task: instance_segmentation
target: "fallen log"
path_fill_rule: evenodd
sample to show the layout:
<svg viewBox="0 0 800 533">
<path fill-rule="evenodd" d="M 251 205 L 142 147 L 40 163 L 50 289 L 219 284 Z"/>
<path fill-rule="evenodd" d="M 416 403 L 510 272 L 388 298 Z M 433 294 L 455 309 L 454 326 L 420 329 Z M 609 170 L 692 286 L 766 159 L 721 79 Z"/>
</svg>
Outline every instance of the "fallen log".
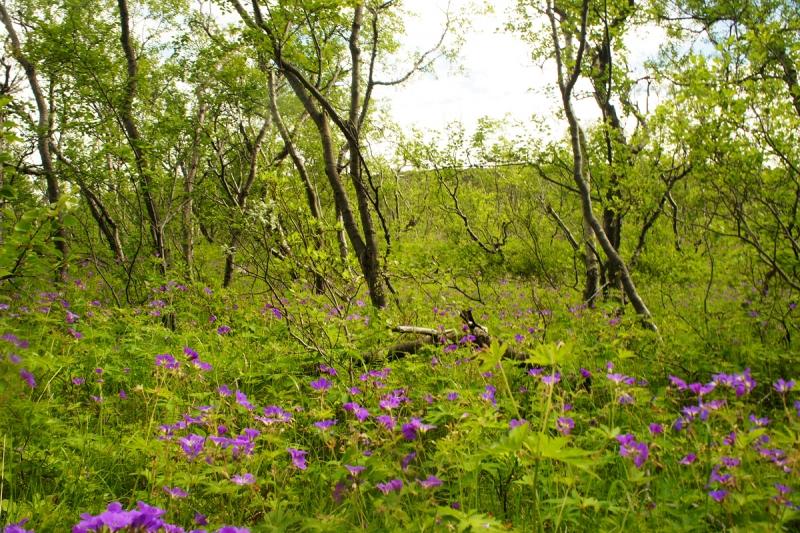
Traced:
<svg viewBox="0 0 800 533">
<path fill-rule="evenodd" d="M 383 360 L 381 356 L 384 352 L 386 360 L 393 361 L 418 353 L 425 346 L 443 344 L 458 344 L 459 332 L 454 329 L 444 330 L 413 326 L 401 325 L 391 328 L 394 333 L 415 335 L 414 339 L 397 343 L 387 348 L 363 353 L 362 358 L 368 364 L 376 363 Z M 465 323 L 469 332 L 475 339 L 472 343 L 480 348 L 489 347 L 494 339 L 489 333 L 488 328 L 476 323 L 470 310 L 465 310 L 458 313 Z M 523 351 L 509 345 L 506 350 L 503 358 L 522 362 L 526 360 L 531 356 Z"/>
</svg>

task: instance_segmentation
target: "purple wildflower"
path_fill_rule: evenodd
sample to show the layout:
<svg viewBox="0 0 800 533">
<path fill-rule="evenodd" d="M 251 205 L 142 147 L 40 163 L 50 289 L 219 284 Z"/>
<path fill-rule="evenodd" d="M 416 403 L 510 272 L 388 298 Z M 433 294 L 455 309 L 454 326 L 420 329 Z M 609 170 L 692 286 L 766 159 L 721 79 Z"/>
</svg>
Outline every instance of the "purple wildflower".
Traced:
<svg viewBox="0 0 800 533">
<path fill-rule="evenodd" d="M 291 413 L 277 406 L 272 405 L 263 409 L 264 417 L 256 417 L 256 419 L 267 425 L 275 423 L 285 423 L 290 421 L 291 417 Z"/>
<path fill-rule="evenodd" d="M 568 417 L 559 417 L 557 420 L 556 429 L 564 435 L 569 435 L 572 429 L 574 429 L 574 422 L 572 418 Z"/>
<path fill-rule="evenodd" d="M 629 377 L 621 374 L 619 373 L 616 373 L 612 374 L 607 374 L 606 378 L 612 381 L 618 385 L 623 382 L 630 378 Z"/>
<path fill-rule="evenodd" d="M 443 482 L 437 477 L 433 475 L 429 475 L 427 479 L 423 481 L 417 478 L 416 481 L 426 489 L 430 488 L 434 488 L 442 485 Z"/>
<path fill-rule="evenodd" d="M 322 377 L 317 380 L 310 383 L 312 389 L 323 392 L 330 388 L 332 386 L 332 382 L 325 378 L 326 377 Z"/>
<path fill-rule="evenodd" d="M 401 429 L 404 437 L 408 440 L 415 440 L 417 435 L 420 431 L 424 432 L 430 429 L 436 428 L 438 426 L 430 425 L 426 424 L 422 422 L 420 418 L 412 418 L 410 422 L 402 425 Z"/>
<path fill-rule="evenodd" d="M 711 498 L 715 500 L 716 502 L 721 503 L 729 492 L 728 490 L 718 490 L 716 491 L 709 491 L 708 494 Z"/>
<path fill-rule="evenodd" d="M 670 374 L 669 378 L 673 385 L 680 390 L 684 390 L 688 388 L 688 386 L 685 381 L 681 379 L 671 375 Z"/>
<path fill-rule="evenodd" d="M 343 494 L 347 489 L 347 484 L 341 481 L 335 482 L 333 494 L 332 496 L 337 505 L 342 503 Z"/>
<path fill-rule="evenodd" d="M 511 429 L 522 426 L 523 424 L 527 424 L 529 422 L 525 419 L 512 419 L 509 424 Z"/>
<path fill-rule="evenodd" d="M 688 388 L 693 392 L 698 395 L 702 396 L 709 393 L 715 389 L 716 383 L 712 381 L 706 385 L 704 385 L 701 383 L 694 383 L 689 385 Z"/>
<path fill-rule="evenodd" d="M 685 458 L 677 462 L 681 463 L 679 464 L 688 465 L 694 463 L 697 458 L 697 454 L 689 453 Z"/>
<path fill-rule="evenodd" d="M 410 462 L 417 456 L 416 452 L 411 452 L 403 457 L 401 460 L 401 465 L 402 469 L 404 472 L 408 470 Z"/>
<path fill-rule="evenodd" d="M 178 439 L 179 444 L 180 443 L 183 450 L 187 456 L 187 460 L 191 462 L 195 458 L 203 451 L 205 443 L 205 438 L 199 435 L 192 434 Z"/>
<path fill-rule="evenodd" d="M 793 380 L 785 381 L 782 378 L 777 380 L 773 385 L 777 391 L 783 395 L 787 393 L 795 386 L 795 382 Z"/>
<path fill-rule="evenodd" d="M 188 491 L 184 491 L 178 487 L 170 488 L 166 486 L 161 487 L 169 494 L 171 498 L 184 498 L 188 496 Z"/>
<path fill-rule="evenodd" d="M 307 451 L 297 450 L 298 449 L 287 448 L 286 451 L 290 453 L 292 460 L 293 465 L 297 468 L 301 470 L 306 470 L 307 466 L 305 461 L 306 461 L 305 455 L 309 454 Z"/>
<path fill-rule="evenodd" d="M 659 435 L 659 434 L 663 433 L 663 426 L 657 423 L 653 423 L 649 425 L 649 427 L 650 431 L 653 436 Z"/>
<path fill-rule="evenodd" d="M 376 487 L 380 490 L 387 495 L 391 492 L 394 491 L 400 492 L 402 488 L 403 484 L 402 480 L 398 478 L 390 481 L 386 483 L 376 483 Z"/>
<path fill-rule="evenodd" d="M 386 399 L 381 400 L 379 403 L 380 408 L 387 411 L 400 406 L 401 398 L 390 394 L 383 397 Z"/>
<path fill-rule="evenodd" d="M 256 479 L 251 473 L 245 473 L 244 476 L 240 475 L 235 475 L 231 478 L 231 482 L 239 486 L 252 484 L 255 483 Z"/>
<path fill-rule="evenodd" d="M 184 346 L 184 354 L 188 357 L 190 361 L 194 361 L 198 359 L 199 358 L 199 354 L 194 350 L 187 346 Z"/>
<path fill-rule="evenodd" d="M 345 465 L 346 467 L 350 472 L 353 476 L 357 476 L 361 471 L 365 470 L 365 466 L 357 466 Z"/>
<path fill-rule="evenodd" d="M 620 442 L 620 450 L 619 452 L 621 456 L 632 458 L 637 468 L 641 468 L 648 456 L 648 447 L 646 443 L 642 442 L 636 442 L 634 434 L 627 434 L 623 435 L 619 435 L 615 438 Z"/>
<path fill-rule="evenodd" d="M 22 379 L 26 382 L 29 387 L 34 388 L 36 387 L 36 383 L 34 375 L 30 372 L 29 372 L 23 367 L 20 371 L 20 375 Z"/>
<path fill-rule="evenodd" d="M 256 407 L 247 400 L 247 396 L 239 390 L 235 391 L 236 402 L 244 407 L 248 410 L 252 410 Z"/>
<path fill-rule="evenodd" d="M 218 326 L 217 333 L 220 335 L 224 335 L 230 332 L 231 330 L 231 328 L 227 326 L 220 326 L 219 328 Z"/>
<path fill-rule="evenodd" d="M 545 385 L 552 386 L 560 382 L 561 380 L 561 374 L 558 372 L 556 372 L 551 375 L 543 376 L 542 381 Z"/>
<path fill-rule="evenodd" d="M 374 417 L 378 422 L 389 430 L 393 430 L 396 425 L 395 419 L 388 415 L 382 415 Z"/>
<path fill-rule="evenodd" d="M 180 366 L 180 362 L 176 361 L 174 357 L 170 354 L 165 354 L 161 355 L 157 355 L 155 359 L 155 366 L 162 366 L 168 369 L 175 369 Z"/>
<path fill-rule="evenodd" d="M 750 368 L 747 368 L 743 373 L 731 376 L 730 386 L 735 389 L 737 397 L 741 397 L 743 395 L 752 391 L 755 387 L 757 383 L 750 375 Z"/>
<path fill-rule="evenodd" d="M 338 418 L 333 420 L 326 420 L 318 422 L 313 423 L 314 426 L 318 428 L 324 432 L 326 431 L 338 422 Z"/>
<path fill-rule="evenodd" d="M 30 519 L 26 518 L 17 523 L 11 523 L 3 528 L 3 533 L 34 533 L 34 529 L 27 530 L 23 527 L 26 522 Z"/>
</svg>

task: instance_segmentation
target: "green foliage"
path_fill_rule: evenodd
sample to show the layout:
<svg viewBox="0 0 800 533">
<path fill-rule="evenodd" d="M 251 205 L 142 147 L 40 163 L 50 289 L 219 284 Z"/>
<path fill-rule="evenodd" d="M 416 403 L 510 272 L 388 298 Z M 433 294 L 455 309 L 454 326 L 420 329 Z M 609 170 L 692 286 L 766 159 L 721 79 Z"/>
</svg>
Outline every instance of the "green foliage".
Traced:
<svg viewBox="0 0 800 533">
<path fill-rule="evenodd" d="M 134 310 L 114 306 L 110 286 L 100 283 L 93 265 L 74 270 L 75 283 L 58 293 L 28 287 L 5 301 L 0 319 L 4 336 L 0 369 L 1 429 L 6 451 L 2 512 L 12 523 L 29 516 L 36 532 L 64 531 L 80 521 L 79 513 L 99 514 L 113 500 L 128 509 L 138 500 L 167 509 L 166 521 L 190 528 L 196 511 L 206 515 L 213 530 L 230 523 L 256 531 L 447 530 L 493 530 L 674 531 L 745 527 L 776 531 L 794 521 L 797 512 L 785 505 L 775 483 L 795 488 L 790 469 L 800 423 L 792 406 L 795 390 L 781 394 L 770 385 L 779 377 L 794 378 L 798 344 L 786 340 L 781 319 L 795 335 L 798 328 L 780 298 L 754 300 L 748 285 L 712 292 L 704 315 L 701 290 L 674 286 L 658 313 L 665 342 L 658 344 L 631 318 L 558 303 L 576 301 L 573 294 L 534 287 L 541 306 L 535 312 L 527 283 L 511 279 L 492 287 L 487 302 L 472 311 L 500 342 L 479 351 L 465 338 L 456 350 L 433 347 L 398 361 L 367 364 L 365 354 L 393 342 L 386 326 L 407 322 L 398 310 L 378 312 L 363 305 L 364 295 L 352 291 L 338 311 L 298 283 L 269 295 L 227 292 L 169 283 L 154 287 L 146 304 Z M 405 304 L 426 325 L 458 326 L 459 294 L 429 286 L 433 299 L 421 294 Z M 756 380 L 739 396 L 723 377 L 702 399 L 669 378 L 672 374 L 701 386 L 720 373 Z M 649 456 L 639 465 L 620 453 L 622 436 L 629 434 L 647 445 Z M 307 470 L 295 468 L 286 448 L 307 451 Z M 528 364 L 519 366 L 503 358 L 512 347 L 529 355 Z M 162 487 L 187 490 L 186 498 L 171 498 Z M 372 416 L 360 421 L 350 402 L 356 402 Z M 400 491 L 378 487 L 394 479 L 404 482 Z M 707 494 L 711 490 L 729 490 L 719 504 Z M 236 485 L 234 476 L 254 475 L 255 483 Z M 333 383 L 328 389 L 311 386 L 322 376 Z M 396 425 L 389 430 L 377 417 L 392 416 Z M 441 486 L 421 486 L 431 475 L 442 481 Z M 173 314 L 173 329 L 164 329 L 162 317 Z M 734 479 L 707 484 L 712 473 Z M 330 429 L 313 425 L 324 420 L 338 420 Z M 430 309 L 444 299 L 456 307 Z M 36 386 L 31 387 L 22 371 L 31 372 Z M 690 464 L 679 464 L 690 453 L 698 457 Z M 664 433 L 652 432 L 649 424 L 660 424 Z M 354 475 L 345 465 L 365 467 Z M 246 427 L 261 431 L 246 438 Z M 678 419 L 686 428 L 672 429 Z"/>
<path fill-rule="evenodd" d="M 73 215 L 64 215 L 70 198 L 64 194 L 58 204 L 34 208 L 17 214 L 14 210 L 6 206 L 8 201 L 15 202 L 19 199 L 16 188 L 9 184 L 3 184 L 0 190 L 3 205 L 0 226 L 4 238 L 0 247 L 0 284 L 20 285 L 25 282 L 25 278 L 35 278 L 49 275 L 63 264 L 66 260 L 56 248 L 56 230 L 62 226 L 74 226 L 78 221 Z M 7 121 L 0 125 L 0 136 L 4 143 L 12 144 L 20 140 L 14 132 L 16 124 Z M 0 101 L 0 114 L 5 114 L 12 101 L 11 97 L 2 97 Z M 0 155 L 0 165 L 4 165 L 10 161 L 10 153 L 3 151 Z M 14 175 L 10 173 L 6 174 L 5 180 Z"/>
</svg>

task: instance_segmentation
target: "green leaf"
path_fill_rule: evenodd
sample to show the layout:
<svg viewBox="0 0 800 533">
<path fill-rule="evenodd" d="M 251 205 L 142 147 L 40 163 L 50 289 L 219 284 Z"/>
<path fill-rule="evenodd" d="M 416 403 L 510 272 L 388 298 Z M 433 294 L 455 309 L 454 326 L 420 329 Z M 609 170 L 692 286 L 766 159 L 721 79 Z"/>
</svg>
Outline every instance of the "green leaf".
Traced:
<svg viewBox="0 0 800 533">
<path fill-rule="evenodd" d="M 574 354 L 572 345 L 560 342 L 550 343 L 538 346 L 533 351 L 533 355 L 525 361 L 526 363 L 544 366 L 549 366 L 562 365 L 572 358 Z"/>
<path fill-rule="evenodd" d="M 498 340 L 494 340 L 489 350 L 483 350 L 479 358 L 481 362 L 481 371 L 484 372 L 494 368 L 501 360 L 507 349 L 507 344 L 500 344 Z"/>
<path fill-rule="evenodd" d="M 3 198 L 12 199 L 16 198 L 16 190 L 9 185 L 5 185 L 0 188 L 0 194 Z"/>
<path fill-rule="evenodd" d="M 18 232 L 25 233 L 29 231 L 31 229 L 32 225 L 29 220 L 21 220 L 16 224 L 14 229 Z"/>
<path fill-rule="evenodd" d="M 67 227 L 71 227 L 74 226 L 78 223 L 78 219 L 75 216 L 71 215 L 65 215 L 63 219 L 63 226 Z"/>
</svg>

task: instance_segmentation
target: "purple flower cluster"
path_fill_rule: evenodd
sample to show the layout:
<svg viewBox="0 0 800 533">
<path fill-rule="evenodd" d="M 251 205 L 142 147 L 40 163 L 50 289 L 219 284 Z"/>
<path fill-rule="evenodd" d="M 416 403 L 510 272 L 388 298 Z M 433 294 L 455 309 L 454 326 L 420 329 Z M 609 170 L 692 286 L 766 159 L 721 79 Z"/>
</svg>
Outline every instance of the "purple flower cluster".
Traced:
<svg viewBox="0 0 800 533">
<path fill-rule="evenodd" d="M 26 530 L 24 526 L 28 521 L 30 519 L 26 518 L 17 523 L 11 523 L 4 527 L 3 533 L 34 533 L 34 529 Z"/>
<path fill-rule="evenodd" d="M 406 390 L 397 390 L 385 395 L 383 395 L 381 401 L 379 402 L 379 406 L 382 410 L 389 411 L 392 409 L 398 408 L 402 403 L 412 401 L 404 394 Z"/>
<path fill-rule="evenodd" d="M 244 393 L 239 390 L 235 392 L 236 403 L 243 406 L 249 411 L 254 410 L 255 406 L 249 402 L 247 397 Z"/>
<path fill-rule="evenodd" d="M 400 492 L 403 486 L 402 480 L 398 478 L 392 480 L 385 483 L 376 483 L 376 487 L 382 492 L 387 495 L 393 491 Z"/>
<path fill-rule="evenodd" d="M 155 361 L 155 366 L 159 367 L 163 367 L 167 369 L 176 369 L 180 367 L 180 363 L 170 354 L 165 354 L 156 356 Z"/>
<path fill-rule="evenodd" d="M 646 442 L 636 442 L 634 434 L 626 434 L 624 435 L 618 435 L 616 438 L 620 444 L 620 448 L 619 452 L 621 456 L 633 459 L 637 468 L 641 468 L 644 463 L 647 459 L 649 450 Z"/>
<path fill-rule="evenodd" d="M 485 388 L 486 392 L 479 396 L 484 399 L 491 402 L 494 407 L 498 405 L 495 396 L 496 392 L 496 388 L 491 385 L 486 385 Z"/>
<path fill-rule="evenodd" d="M 742 374 L 734 374 L 728 375 L 723 373 L 714 375 L 711 376 L 714 383 L 727 385 L 735 391 L 737 397 L 741 397 L 745 394 L 749 394 L 755 387 L 757 385 L 756 381 L 752 378 L 750 368 L 747 368 Z"/>
<path fill-rule="evenodd" d="M 13 334 L 8 333 L 0 336 L 0 340 L 4 340 L 9 342 L 13 344 L 18 348 L 25 349 L 29 347 L 29 343 L 25 340 L 21 340 Z"/>
<path fill-rule="evenodd" d="M 254 418 L 268 425 L 279 423 L 288 423 L 291 419 L 291 413 L 277 406 L 272 405 L 263 409 L 264 418 L 258 416 Z"/>
<path fill-rule="evenodd" d="M 109 504 L 106 511 L 96 516 L 89 514 L 81 514 L 81 521 L 72 527 L 72 533 L 100 532 L 106 528 L 110 531 L 136 531 L 154 533 L 163 529 L 166 533 L 184 533 L 185 531 L 182 527 L 167 523 L 162 517 L 166 514 L 166 510 L 146 504 L 139 500 L 137 509 L 127 511 L 123 509 L 121 504 L 117 502 Z M 249 533 L 249 529 L 232 526 L 224 526 L 215 533 Z M 32 531 L 27 532 L 21 527 L 27 520 L 23 520 L 17 529 L 9 529 L 9 525 L 4 529 L 4 533 L 32 533 Z M 207 525 L 206 516 L 196 512 L 195 522 L 200 525 Z M 206 530 L 191 530 L 187 533 L 206 533 Z M 176 489 L 164 488 L 170 492 Z"/>
<path fill-rule="evenodd" d="M 166 525 L 161 517 L 167 512 L 157 507 L 153 507 L 140 501 L 138 505 L 138 510 L 124 511 L 120 503 L 116 502 L 109 504 L 106 511 L 96 516 L 85 514 L 81 515 L 82 520 L 72 528 L 72 533 L 85 533 L 91 531 L 100 531 L 105 527 L 112 531 L 116 531 L 126 528 L 131 530 L 156 531 Z"/>
<path fill-rule="evenodd" d="M 425 432 L 431 429 L 435 429 L 437 426 L 426 424 L 422 422 L 420 418 L 411 418 L 411 422 L 403 424 L 401 430 L 404 437 L 408 440 L 415 440 L 419 432 Z"/>
<path fill-rule="evenodd" d="M 342 406 L 348 413 L 353 413 L 360 422 L 362 422 L 367 419 L 370 415 L 369 411 L 361 406 L 357 403 L 353 402 L 349 402 L 342 405 Z"/>
</svg>

